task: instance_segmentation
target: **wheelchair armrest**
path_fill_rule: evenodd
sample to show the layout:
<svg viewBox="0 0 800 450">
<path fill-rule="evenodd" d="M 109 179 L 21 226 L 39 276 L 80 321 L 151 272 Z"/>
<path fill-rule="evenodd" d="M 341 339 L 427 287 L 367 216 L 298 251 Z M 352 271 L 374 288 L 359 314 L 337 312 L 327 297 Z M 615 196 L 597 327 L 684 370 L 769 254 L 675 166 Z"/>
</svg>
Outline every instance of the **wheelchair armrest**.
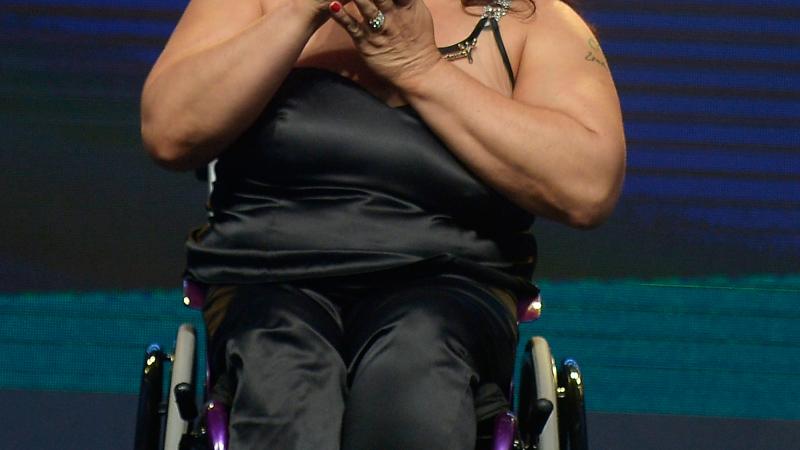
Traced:
<svg viewBox="0 0 800 450">
<path fill-rule="evenodd" d="M 523 323 L 532 322 L 536 320 L 541 316 L 542 304 L 541 294 L 537 294 L 535 297 L 531 297 L 522 300 L 517 303 L 517 323 Z"/>
<path fill-rule="evenodd" d="M 202 310 L 205 300 L 207 287 L 201 283 L 185 278 L 183 281 L 183 302 L 187 307 L 198 310 Z"/>
</svg>

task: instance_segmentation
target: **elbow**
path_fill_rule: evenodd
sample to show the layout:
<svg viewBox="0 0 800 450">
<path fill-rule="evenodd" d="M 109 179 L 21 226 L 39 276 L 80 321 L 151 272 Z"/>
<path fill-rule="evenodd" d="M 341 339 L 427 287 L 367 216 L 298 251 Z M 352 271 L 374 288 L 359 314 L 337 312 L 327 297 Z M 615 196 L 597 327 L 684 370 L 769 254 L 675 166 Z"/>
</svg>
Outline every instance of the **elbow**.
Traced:
<svg viewBox="0 0 800 450">
<path fill-rule="evenodd" d="M 182 158 L 178 158 L 155 151 L 148 151 L 148 152 L 151 157 L 159 166 L 172 171 L 183 172 L 193 170 L 199 167 L 195 164 L 191 164 Z"/>
<path fill-rule="evenodd" d="M 566 219 L 566 224 L 574 228 L 584 230 L 590 230 L 598 227 L 608 219 L 613 211 L 615 202 L 604 202 L 588 203 L 567 212 Z"/>
<path fill-rule="evenodd" d="M 566 223 L 570 226 L 579 229 L 587 230 L 596 228 L 608 220 L 616 206 L 621 193 L 624 176 L 624 163 L 617 175 L 611 178 L 585 187 L 583 195 L 577 196 L 571 207 L 565 211 Z"/>
<path fill-rule="evenodd" d="M 592 183 L 582 183 L 575 181 L 562 185 L 560 190 L 538 190 L 539 194 L 525 197 L 526 201 L 518 202 L 524 209 L 535 215 L 541 215 L 576 229 L 588 230 L 600 226 L 611 216 L 620 195 L 622 184 L 622 175 L 615 180 L 597 180 Z"/>
<path fill-rule="evenodd" d="M 149 87 L 150 82 L 149 78 L 142 93 L 140 119 L 140 133 L 144 149 L 154 162 L 165 169 L 176 171 L 186 171 L 194 169 L 202 165 L 202 161 L 193 161 L 198 158 L 192 156 L 196 153 L 188 139 L 186 139 L 187 133 L 180 131 L 182 127 L 169 117 L 169 113 L 158 107 L 154 99 L 155 95 Z"/>
<path fill-rule="evenodd" d="M 179 140 L 170 137 L 165 133 L 158 130 L 156 126 L 143 119 L 141 126 L 141 135 L 144 148 L 146 152 L 152 159 L 158 165 L 169 170 L 176 171 L 187 171 L 195 169 L 203 165 L 203 161 L 195 161 L 190 150 L 186 145 L 182 145 Z"/>
<path fill-rule="evenodd" d="M 541 200 L 533 200 L 525 209 L 533 214 L 542 215 L 573 228 L 584 230 L 594 229 L 604 223 L 612 214 L 618 198 L 618 189 L 593 189 L 591 195 L 585 194 L 580 196 L 573 192 L 570 196 L 547 202 L 541 202 Z"/>
<path fill-rule="evenodd" d="M 178 147 L 167 142 L 161 141 L 148 136 L 143 129 L 142 138 L 145 150 L 154 162 L 160 166 L 169 170 L 178 171 L 186 171 L 194 168 L 187 164 L 186 158 L 182 156 L 182 153 Z"/>
<path fill-rule="evenodd" d="M 613 212 L 621 194 L 626 164 L 626 147 L 624 137 L 620 132 L 619 138 L 610 142 L 609 149 L 603 153 L 612 157 L 605 160 L 605 164 L 599 165 L 605 169 L 595 170 L 592 183 L 582 185 L 581 195 L 576 195 L 573 205 L 567 212 L 567 224 L 575 228 L 587 230 L 595 228 L 606 222 Z"/>
</svg>

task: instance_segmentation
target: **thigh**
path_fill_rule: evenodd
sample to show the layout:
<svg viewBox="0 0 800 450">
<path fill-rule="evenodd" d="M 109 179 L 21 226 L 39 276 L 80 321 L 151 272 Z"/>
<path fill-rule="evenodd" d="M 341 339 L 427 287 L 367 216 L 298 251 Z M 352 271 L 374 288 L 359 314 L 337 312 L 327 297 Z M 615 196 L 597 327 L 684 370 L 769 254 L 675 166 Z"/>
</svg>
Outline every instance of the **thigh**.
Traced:
<svg viewBox="0 0 800 450">
<path fill-rule="evenodd" d="M 220 286 L 211 289 L 205 316 L 210 329 L 210 346 L 214 368 L 219 375 L 215 381 L 215 396 L 230 404 L 230 448 L 234 450 L 270 448 L 293 449 L 338 449 L 346 386 L 346 368 L 339 351 L 342 339 L 341 324 L 337 308 L 318 293 L 286 285 Z"/>
<path fill-rule="evenodd" d="M 510 383 L 516 339 L 516 326 L 510 313 L 488 288 L 465 277 L 446 275 L 419 280 L 372 298 L 362 300 L 345 316 L 346 350 L 350 390 L 343 428 L 343 449 L 465 449 L 474 447 L 476 433 L 475 392 L 481 386 L 494 382 L 504 388 Z"/>
</svg>

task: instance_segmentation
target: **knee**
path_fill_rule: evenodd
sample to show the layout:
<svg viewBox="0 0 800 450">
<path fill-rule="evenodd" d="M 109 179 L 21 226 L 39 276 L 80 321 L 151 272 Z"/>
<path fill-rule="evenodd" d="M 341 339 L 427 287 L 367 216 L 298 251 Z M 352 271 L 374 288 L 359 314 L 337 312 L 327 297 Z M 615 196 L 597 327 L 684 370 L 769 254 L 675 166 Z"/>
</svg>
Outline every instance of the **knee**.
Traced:
<svg viewBox="0 0 800 450">
<path fill-rule="evenodd" d="M 418 384 L 426 377 L 435 376 L 441 367 L 470 376 L 475 372 L 472 357 L 461 335 L 453 330 L 454 326 L 449 319 L 444 308 L 431 302 L 420 302 L 416 305 L 410 305 L 401 312 L 392 317 L 362 342 L 350 364 L 351 375 L 354 381 L 358 378 L 389 380 L 392 385 Z"/>
<path fill-rule="evenodd" d="M 439 314 L 433 314 L 426 308 L 412 310 L 391 325 L 379 330 L 362 349 L 360 357 L 351 367 L 351 382 L 345 424 L 345 449 L 385 448 L 390 449 L 468 448 L 474 443 L 475 419 L 473 388 L 477 382 L 477 374 L 467 350 L 447 331 L 447 320 Z"/>
</svg>

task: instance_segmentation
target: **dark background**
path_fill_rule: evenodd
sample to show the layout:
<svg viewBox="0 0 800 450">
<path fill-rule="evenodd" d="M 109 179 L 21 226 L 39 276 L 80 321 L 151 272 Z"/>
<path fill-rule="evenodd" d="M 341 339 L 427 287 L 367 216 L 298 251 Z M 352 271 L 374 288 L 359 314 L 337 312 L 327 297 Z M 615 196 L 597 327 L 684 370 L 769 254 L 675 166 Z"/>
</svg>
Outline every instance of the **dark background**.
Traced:
<svg viewBox="0 0 800 450">
<path fill-rule="evenodd" d="M 543 220 L 535 225 L 541 251 L 537 277 L 554 300 L 542 326 L 555 347 L 578 353 L 595 388 L 590 406 L 592 442 L 600 449 L 783 449 L 796 447 L 799 414 L 789 404 L 800 392 L 796 363 L 800 347 L 800 247 L 800 4 L 793 0 L 606 0 L 585 0 L 578 7 L 597 30 L 620 91 L 628 140 L 628 169 L 622 200 L 609 222 L 596 231 L 577 231 Z M 190 229 L 203 223 L 206 186 L 188 173 L 172 173 L 156 167 L 141 150 L 137 105 L 143 80 L 186 4 L 184 0 L 0 0 L 0 261 L 0 391 L 1 449 L 109 449 L 130 446 L 140 350 L 187 316 L 162 305 L 175 296 L 183 267 L 183 242 Z M 602 294 L 597 304 L 583 302 L 588 293 Z"/>
<path fill-rule="evenodd" d="M 536 226 L 541 246 L 540 278 L 631 277 L 642 278 L 678 275 L 736 275 L 797 272 L 800 243 L 800 37 L 797 28 L 800 6 L 794 1 L 615 1 L 583 1 L 581 9 L 597 30 L 615 76 L 622 101 L 628 139 L 629 167 L 621 204 L 608 224 L 593 232 L 578 232 L 541 220 Z M 189 174 L 168 173 L 152 164 L 142 151 L 138 130 L 138 97 L 145 77 L 184 6 L 184 0 L 137 2 L 126 0 L 38 0 L 22 3 L 3 0 L 0 66 L 0 168 L 0 207 L 5 217 L 0 226 L 0 285 L 5 291 L 173 287 L 183 265 L 182 244 L 189 229 L 203 222 L 204 185 Z"/>
</svg>

